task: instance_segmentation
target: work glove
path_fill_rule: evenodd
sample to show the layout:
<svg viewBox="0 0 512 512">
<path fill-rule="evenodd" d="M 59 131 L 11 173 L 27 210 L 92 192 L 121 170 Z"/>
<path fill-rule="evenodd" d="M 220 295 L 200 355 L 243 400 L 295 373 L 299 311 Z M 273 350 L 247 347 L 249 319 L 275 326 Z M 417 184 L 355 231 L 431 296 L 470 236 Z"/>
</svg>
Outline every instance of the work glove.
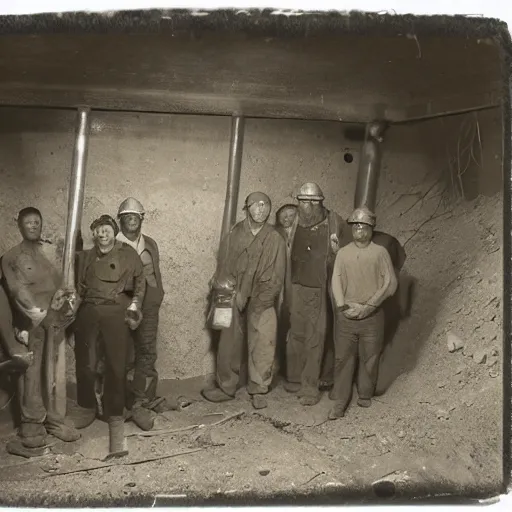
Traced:
<svg viewBox="0 0 512 512">
<path fill-rule="evenodd" d="M 29 333 L 25 330 L 21 330 L 16 327 L 14 329 L 15 339 L 20 343 L 28 347 Z"/>
<path fill-rule="evenodd" d="M 143 317 L 142 313 L 138 304 L 133 301 L 126 310 L 125 315 L 125 321 L 128 325 L 131 330 L 136 330 L 139 326 L 142 321 Z"/>
<path fill-rule="evenodd" d="M 339 250 L 340 246 L 339 245 L 339 240 L 336 234 L 332 234 L 330 237 L 330 243 L 332 252 L 336 254 Z"/>
</svg>

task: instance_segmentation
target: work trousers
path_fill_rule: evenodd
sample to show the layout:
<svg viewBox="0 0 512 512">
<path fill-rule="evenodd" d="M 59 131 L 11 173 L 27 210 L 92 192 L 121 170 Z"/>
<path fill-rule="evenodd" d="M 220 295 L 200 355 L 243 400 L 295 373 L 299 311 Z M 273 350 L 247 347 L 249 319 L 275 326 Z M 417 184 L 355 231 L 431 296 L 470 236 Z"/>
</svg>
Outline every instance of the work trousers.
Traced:
<svg viewBox="0 0 512 512">
<path fill-rule="evenodd" d="M 346 408 L 351 398 L 354 375 L 358 365 L 357 379 L 356 384 L 359 397 L 365 399 L 373 398 L 377 379 L 379 360 L 383 345 L 384 333 L 384 312 L 380 309 L 369 317 L 359 320 L 347 319 L 342 312 L 337 312 L 335 340 L 334 386 L 330 394 L 331 399 L 339 402 Z"/>
<path fill-rule="evenodd" d="M 7 355 L 12 357 L 16 353 L 24 353 L 24 348 L 15 338 L 13 326 L 13 318 L 10 303 L 3 287 L 0 282 L 0 343 L 7 354 Z"/>
<path fill-rule="evenodd" d="M 129 328 L 125 321 L 125 314 L 129 299 L 125 304 L 100 305 L 88 303 L 83 303 L 79 308 L 75 322 L 75 347 L 77 390 L 77 402 L 79 406 L 91 409 L 96 407 L 95 385 L 98 374 L 98 365 L 100 360 L 104 359 L 104 383 L 103 402 L 104 414 L 106 418 L 113 416 L 122 416 L 124 412 L 126 385 L 127 362 L 130 339 L 130 333 Z"/>
<path fill-rule="evenodd" d="M 286 355 L 287 359 L 287 382 L 301 384 L 300 396 L 317 396 L 319 389 L 319 378 L 324 351 L 327 323 L 327 304 L 328 300 L 327 291 L 323 288 L 306 287 L 295 283 L 292 286 L 292 295 L 290 311 L 290 329 L 288 338 Z"/>
<path fill-rule="evenodd" d="M 162 300 L 162 296 L 157 287 L 147 286 L 144 300 L 142 308 L 143 318 L 141 324 L 134 333 L 134 374 L 132 384 L 131 384 L 136 404 L 144 405 L 153 401 L 156 397 L 158 381 L 158 373 L 156 369 L 157 351 L 157 338 L 159 319 L 159 311 Z"/>
<path fill-rule="evenodd" d="M 243 358 L 247 357 L 248 380 L 247 387 L 248 394 L 264 394 L 268 392 L 273 377 L 276 347 L 277 325 L 277 317 L 275 307 L 265 307 L 255 301 L 250 300 L 245 311 L 242 315 L 234 305 L 233 310 L 233 318 L 230 328 L 222 330 L 220 338 L 217 356 L 217 384 L 227 395 L 234 396 L 241 382 L 241 369 L 244 364 Z M 245 350 L 245 340 L 247 336 L 247 350 Z"/>
<path fill-rule="evenodd" d="M 43 369 L 45 348 L 45 343 L 48 342 L 47 337 L 47 331 L 40 326 L 29 332 L 28 343 L 28 349 L 33 352 L 33 361 L 24 374 L 20 375 L 18 379 L 18 393 L 20 409 L 21 424 L 43 424 L 46 418 L 47 412 L 45 405 L 46 391 L 43 385 L 43 377 L 44 373 Z"/>
</svg>

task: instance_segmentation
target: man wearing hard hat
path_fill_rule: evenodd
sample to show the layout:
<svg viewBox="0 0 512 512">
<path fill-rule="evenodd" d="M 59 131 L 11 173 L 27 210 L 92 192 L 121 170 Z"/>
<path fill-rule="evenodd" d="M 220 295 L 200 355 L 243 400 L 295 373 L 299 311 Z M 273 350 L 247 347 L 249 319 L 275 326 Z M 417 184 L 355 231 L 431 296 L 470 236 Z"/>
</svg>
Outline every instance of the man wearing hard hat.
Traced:
<svg viewBox="0 0 512 512">
<path fill-rule="evenodd" d="M 349 242 L 349 236 L 345 221 L 336 213 L 327 209 L 323 204 L 324 195 L 317 183 L 304 183 L 297 194 L 298 211 L 289 236 L 291 280 L 290 329 L 287 345 L 286 357 L 287 361 L 287 379 L 284 386 L 287 391 L 298 394 L 300 403 L 307 406 L 315 405 L 320 399 L 319 382 L 325 343 L 331 324 L 332 311 L 328 286 L 336 253 L 341 246 Z"/>
<path fill-rule="evenodd" d="M 351 398 L 355 370 L 358 366 L 357 380 L 358 406 L 369 407 L 374 396 L 378 373 L 378 367 L 384 339 L 384 312 L 382 308 L 383 302 L 394 294 L 397 288 L 397 278 L 389 252 L 383 247 L 372 241 L 373 230 L 376 224 L 376 216 L 364 206 L 354 210 L 347 222 L 352 226 L 353 241 L 338 251 L 335 261 L 332 278 L 332 293 L 336 308 L 334 385 L 329 397 L 336 402 L 329 414 L 330 419 L 342 418 Z"/>
<path fill-rule="evenodd" d="M 160 259 L 158 246 L 154 239 L 142 233 L 142 227 L 145 215 L 145 211 L 142 204 L 135 198 L 129 197 L 120 204 L 118 211 L 118 217 L 120 224 L 120 231 L 116 239 L 127 244 L 137 251 L 142 263 L 146 284 L 146 291 L 142 307 L 143 319 L 139 327 L 134 333 L 134 344 L 135 354 L 133 379 L 131 385 L 134 398 L 134 403 L 132 409 L 132 420 L 143 430 L 153 429 L 156 412 L 163 412 L 169 408 L 164 398 L 157 397 L 158 373 L 156 369 L 157 351 L 157 339 L 159 320 L 159 312 L 164 296 L 164 292 L 160 267 Z"/>
<path fill-rule="evenodd" d="M 273 377 L 277 330 L 276 302 L 283 288 L 286 265 L 286 246 L 285 241 L 272 225 L 267 223 L 271 209 L 270 197 L 261 192 L 254 192 L 247 196 L 244 207 L 246 219 L 236 224 L 222 243 L 220 254 L 226 254 L 226 259 L 222 262 L 216 275 L 212 281 L 214 288 L 222 287 L 223 283 L 234 283 L 234 300 L 232 320 L 230 326 L 222 330 L 217 354 L 216 387 L 203 389 L 202 394 L 208 401 L 219 402 L 234 399 L 237 388 L 244 385 L 240 378 L 242 359 L 247 352 L 248 379 L 247 390 L 252 399 L 253 407 L 260 410 L 268 405 L 264 395 L 268 392 Z M 247 350 L 245 350 L 245 333 L 247 333 Z M 225 252 L 222 247 L 229 247 Z"/>
</svg>

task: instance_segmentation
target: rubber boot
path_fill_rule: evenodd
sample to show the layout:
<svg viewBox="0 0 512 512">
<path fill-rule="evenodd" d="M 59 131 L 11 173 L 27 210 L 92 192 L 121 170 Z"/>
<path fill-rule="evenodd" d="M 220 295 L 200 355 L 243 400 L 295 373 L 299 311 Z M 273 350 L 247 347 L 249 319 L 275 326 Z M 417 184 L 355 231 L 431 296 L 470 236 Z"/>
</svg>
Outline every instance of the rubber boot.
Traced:
<svg viewBox="0 0 512 512">
<path fill-rule="evenodd" d="M 116 457 L 122 457 L 128 455 L 128 451 L 126 445 L 126 440 L 124 434 L 124 416 L 113 416 L 108 419 L 109 431 L 109 453 L 104 460 L 107 460 Z"/>
</svg>

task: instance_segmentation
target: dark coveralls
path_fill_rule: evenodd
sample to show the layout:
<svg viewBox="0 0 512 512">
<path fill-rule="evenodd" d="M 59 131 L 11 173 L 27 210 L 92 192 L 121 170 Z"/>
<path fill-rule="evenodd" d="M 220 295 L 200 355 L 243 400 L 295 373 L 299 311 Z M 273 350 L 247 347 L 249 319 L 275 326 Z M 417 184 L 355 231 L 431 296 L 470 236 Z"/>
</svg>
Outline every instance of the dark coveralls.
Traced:
<svg viewBox="0 0 512 512">
<path fill-rule="evenodd" d="M 290 269 L 290 283 L 285 283 L 290 291 L 290 330 L 287 345 L 287 382 L 301 384 L 300 397 L 317 397 L 319 390 L 319 381 L 326 339 L 333 332 L 328 328 L 331 324 L 332 310 L 329 286 L 335 254 L 331 247 L 330 236 L 335 233 L 340 245 L 344 245 L 347 234 L 346 224 L 338 214 L 326 210 L 327 216 L 323 221 L 315 226 L 303 228 L 298 225 L 298 215 L 294 221 L 291 238 Z"/>
<path fill-rule="evenodd" d="M 333 295 L 340 304 L 340 295 L 344 304 L 352 302 L 363 304 L 369 303 L 378 305 L 369 315 L 361 319 L 349 319 L 343 313 L 337 309 L 336 318 L 334 385 L 329 397 L 341 405 L 343 409 L 347 406 L 352 394 L 353 377 L 358 363 L 357 387 L 360 399 L 369 399 L 373 397 L 377 380 L 380 355 L 383 347 L 384 333 L 384 313 L 381 306 L 383 301 L 396 291 L 397 282 L 395 272 L 388 251 L 371 241 L 368 247 L 361 249 L 352 243 L 340 249 L 337 255 L 333 272 Z"/>
<path fill-rule="evenodd" d="M 289 264 L 291 251 L 291 231 L 281 226 L 274 227 L 281 235 L 285 241 L 286 245 L 286 256 L 287 264 L 283 289 L 280 295 L 278 303 L 278 330 L 276 354 L 277 365 L 284 376 L 286 375 L 286 346 L 290 325 L 291 284 L 291 265 Z"/>
<path fill-rule="evenodd" d="M 146 281 L 146 290 L 142 307 L 143 318 L 141 324 L 133 333 L 134 343 L 134 362 L 129 364 L 134 366 L 134 373 L 131 388 L 136 404 L 148 406 L 157 398 L 158 374 L 156 369 L 157 351 L 157 339 L 159 320 L 159 311 L 165 294 L 163 287 L 160 269 L 160 262 L 158 246 L 153 239 L 145 235 L 141 235 L 144 239 L 144 252 L 139 256 L 143 265 L 143 271 Z"/>
<path fill-rule="evenodd" d="M 0 283 L 0 362 L 7 360 L 15 354 L 19 354 L 27 352 L 27 349 L 15 339 L 13 324 L 13 318 L 11 310 L 11 305 L 5 291 L 2 283 Z M 0 392 L 8 390 L 10 391 L 13 385 L 13 381 L 11 381 L 11 376 L 7 374 L 0 374 Z M 0 281 L 2 276 L 1 267 L 0 268 Z"/>
<path fill-rule="evenodd" d="M 48 311 L 53 297 L 61 282 L 61 275 L 43 253 L 42 244 L 24 241 L 2 256 L 2 271 L 5 285 L 14 307 L 13 313 L 15 326 L 29 332 L 28 350 L 33 352 L 33 362 L 18 380 L 18 392 L 20 399 L 21 424 L 19 433 L 22 443 L 29 448 L 35 448 L 44 445 L 44 437 L 47 431 L 51 433 L 52 428 L 58 428 L 65 420 L 54 411 L 47 411 L 42 383 L 42 377 L 45 345 L 48 341 L 48 326 L 45 320 L 35 328 L 24 310 L 25 305 L 28 309 L 33 307 Z M 59 332 L 59 337 L 64 334 Z M 60 340 L 54 340 L 55 344 Z M 46 429 L 42 426 L 46 424 Z"/>
<path fill-rule="evenodd" d="M 25 352 L 24 348 L 15 338 L 13 323 L 13 317 L 9 300 L 3 286 L 2 272 L 0 267 L 0 350 L 0 360 L 3 360 L 6 355 L 11 357 L 15 354 Z"/>
<path fill-rule="evenodd" d="M 286 249 L 284 240 L 272 225 L 265 224 L 254 237 L 247 219 L 235 225 L 222 244 L 229 244 L 229 251 L 220 251 L 221 254 L 228 254 L 227 260 L 221 267 L 221 274 L 228 276 L 236 282 L 236 292 L 247 305 L 241 313 L 236 305 L 233 306 L 233 319 L 230 328 L 222 330 L 217 356 L 217 384 L 226 395 L 234 396 L 240 382 L 240 372 L 245 354 L 245 338 L 247 334 L 248 368 L 248 380 L 247 389 L 249 394 L 267 394 L 273 375 L 277 329 L 276 301 L 283 287 L 286 265 Z"/>
<path fill-rule="evenodd" d="M 103 413 L 106 418 L 123 415 L 125 403 L 127 362 L 130 342 L 130 330 L 125 320 L 126 309 L 131 303 L 130 294 L 142 304 L 145 291 L 145 280 L 141 261 L 136 251 L 126 244 L 116 241 L 112 250 L 104 255 L 96 247 L 84 252 L 79 260 L 78 284 L 77 291 L 82 299 L 73 328 L 75 336 L 75 347 L 77 390 L 77 402 L 79 406 L 89 409 L 96 408 L 95 387 L 98 361 L 105 359 L 104 376 Z"/>
</svg>

